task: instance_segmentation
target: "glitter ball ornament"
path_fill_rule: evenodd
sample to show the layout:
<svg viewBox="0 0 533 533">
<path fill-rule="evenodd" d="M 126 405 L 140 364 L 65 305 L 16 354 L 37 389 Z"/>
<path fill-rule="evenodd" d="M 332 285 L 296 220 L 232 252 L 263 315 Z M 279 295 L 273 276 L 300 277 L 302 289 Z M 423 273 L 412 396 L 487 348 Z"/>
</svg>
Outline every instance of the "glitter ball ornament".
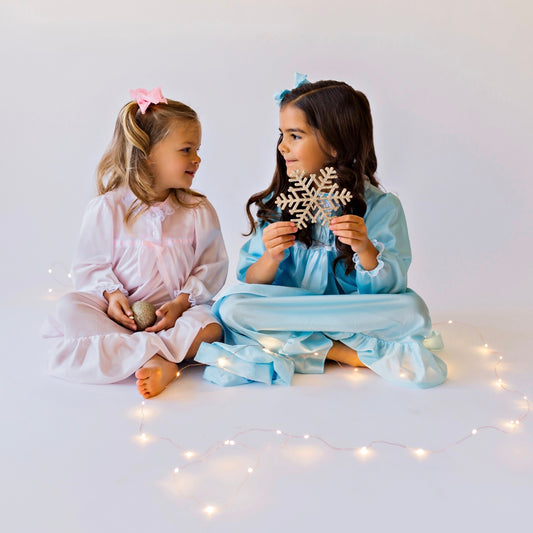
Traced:
<svg viewBox="0 0 533 533">
<path fill-rule="evenodd" d="M 132 306 L 133 317 L 139 332 L 153 325 L 156 321 L 156 312 L 155 308 L 151 303 L 144 301 L 136 301 Z"/>
</svg>

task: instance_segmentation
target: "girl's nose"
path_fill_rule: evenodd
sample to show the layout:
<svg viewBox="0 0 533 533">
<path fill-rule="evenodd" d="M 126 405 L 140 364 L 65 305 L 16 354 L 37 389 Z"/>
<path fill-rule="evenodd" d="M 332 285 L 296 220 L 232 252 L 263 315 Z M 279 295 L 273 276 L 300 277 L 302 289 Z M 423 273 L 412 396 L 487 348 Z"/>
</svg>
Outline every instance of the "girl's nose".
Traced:
<svg viewBox="0 0 533 533">
<path fill-rule="evenodd" d="M 287 148 L 283 141 L 278 145 L 278 148 L 279 152 L 283 155 L 287 152 Z"/>
</svg>

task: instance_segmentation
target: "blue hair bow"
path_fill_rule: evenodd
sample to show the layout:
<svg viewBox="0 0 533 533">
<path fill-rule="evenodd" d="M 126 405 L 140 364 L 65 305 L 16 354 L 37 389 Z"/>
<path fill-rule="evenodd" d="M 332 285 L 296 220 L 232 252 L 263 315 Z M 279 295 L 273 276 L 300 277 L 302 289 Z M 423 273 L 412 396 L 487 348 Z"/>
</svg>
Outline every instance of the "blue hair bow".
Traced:
<svg viewBox="0 0 533 533">
<path fill-rule="evenodd" d="M 296 88 L 303 84 L 310 83 L 307 79 L 307 75 L 296 72 L 295 75 L 295 79 L 294 88 Z M 274 95 L 274 99 L 278 105 L 281 105 L 281 101 L 283 100 L 284 96 L 290 92 L 290 89 L 286 89 L 281 91 L 280 91 Z"/>
</svg>

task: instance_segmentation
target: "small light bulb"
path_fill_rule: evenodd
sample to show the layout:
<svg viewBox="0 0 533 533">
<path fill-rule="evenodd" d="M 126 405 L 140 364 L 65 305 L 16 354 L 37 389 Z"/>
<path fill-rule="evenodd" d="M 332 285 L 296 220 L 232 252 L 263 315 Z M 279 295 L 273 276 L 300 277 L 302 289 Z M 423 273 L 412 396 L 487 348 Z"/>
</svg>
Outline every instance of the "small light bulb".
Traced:
<svg viewBox="0 0 533 533">
<path fill-rule="evenodd" d="M 194 452 L 190 451 L 188 451 L 184 453 L 185 457 L 189 459 L 193 457 L 194 456 Z"/>
<path fill-rule="evenodd" d="M 303 439 L 304 438 L 305 439 L 309 439 L 310 436 L 308 434 L 304 435 Z"/>
<path fill-rule="evenodd" d="M 472 431 L 472 435 L 476 435 L 477 433 L 477 429 L 473 429 Z"/>
<path fill-rule="evenodd" d="M 529 398 L 527 396 L 523 396 L 523 399 L 526 400 Z"/>
<path fill-rule="evenodd" d="M 282 433 L 282 431 L 278 429 L 277 431 L 276 429 L 276 434 L 281 435 Z"/>
<path fill-rule="evenodd" d="M 363 455 L 367 455 L 369 452 L 368 448 L 365 446 L 361 448 L 360 447 L 359 453 Z"/>
<path fill-rule="evenodd" d="M 204 508 L 204 512 L 208 515 L 211 516 L 216 510 L 217 509 L 213 506 L 207 506 Z"/>
<path fill-rule="evenodd" d="M 143 407 L 145 405 L 145 401 L 143 399 L 142 403 Z"/>
<path fill-rule="evenodd" d="M 516 420 L 515 423 L 517 425 L 521 424 L 520 423 L 520 420 Z"/>
<path fill-rule="evenodd" d="M 72 278 L 72 274 L 69 272 L 67 275 L 68 278 Z"/>
<path fill-rule="evenodd" d="M 486 342 L 484 345 L 485 348 L 488 348 L 488 344 Z"/>
<path fill-rule="evenodd" d="M 315 352 L 314 355 L 317 356 L 319 355 L 318 352 Z"/>
<path fill-rule="evenodd" d="M 448 324 L 452 324 L 454 322 L 452 320 L 448 320 Z"/>
<path fill-rule="evenodd" d="M 230 446 L 234 446 L 235 445 L 235 441 L 234 440 L 230 440 L 229 443 Z"/>
<path fill-rule="evenodd" d="M 224 443 L 225 445 L 229 445 L 230 440 L 229 442 L 229 440 L 225 440 Z"/>
<path fill-rule="evenodd" d="M 174 474 L 178 474 L 179 473 L 179 469 L 177 466 L 174 470 Z"/>
<path fill-rule="evenodd" d="M 405 374 L 404 373 L 400 373 L 399 377 L 404 378 L 405 376 Z"/>
<path fill-rule="evenodd" d="M 146 441 L 148 440 L 148 435 L 147 437 L 146 433 L 142 433 L 141 436 L 141 440 Z"/>
<path fill-rule="evenodd" d="M 48 270 L 49 275 L 50 274 L 52 274 L 52 270 L 50 267 Z"/>
<path fill-rule="evenodd" d="M 418 448 L 415 452 L 418 456 L 422 456 L 426 453 L 424 449 Z"/>
<path fill-rule="evenodd" d="M 179 377 L 180 376 L 180 372 L 179 371 L 176 373 L 176 377 Z"/>
<path fill-rule="evenodd" d="M 52 287 L 51 289 L 50 287 L 48 290 L 48 293 L 52 293 L 53 291 Z"/>
<path fill-rule="evenodd" d="M 250 474 L 254 472 L 252 471 L 254 471 L 252 467 L 249 467 L 247 471 L 249 472 L 247 473 L 251 473 Z"/>
<path fill-rule="evenodd" d="M 499 360 L 503 360 L 503 356 L 499 356 Z"/>
<path fill-rule="evenodd" d="M 353 372 L 357 372 L 360 370 L 357 368 L 352 369 L 355 371 Z"/>
</svg>

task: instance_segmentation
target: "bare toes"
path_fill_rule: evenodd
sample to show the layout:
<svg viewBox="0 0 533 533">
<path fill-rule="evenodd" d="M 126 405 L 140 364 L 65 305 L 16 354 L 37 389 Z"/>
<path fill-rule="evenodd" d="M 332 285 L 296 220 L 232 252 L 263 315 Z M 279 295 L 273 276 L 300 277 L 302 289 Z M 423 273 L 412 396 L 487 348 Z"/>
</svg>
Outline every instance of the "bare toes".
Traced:
<svg viewBox="0 0 533 533">
<path fill-rule="evenodd" d="M 140 380 L 144 380 L 150 377 L 152 370 L 151 368 L 141 367 L 135 373 L 135 377 L 136 377 Z"/>
</svg>

